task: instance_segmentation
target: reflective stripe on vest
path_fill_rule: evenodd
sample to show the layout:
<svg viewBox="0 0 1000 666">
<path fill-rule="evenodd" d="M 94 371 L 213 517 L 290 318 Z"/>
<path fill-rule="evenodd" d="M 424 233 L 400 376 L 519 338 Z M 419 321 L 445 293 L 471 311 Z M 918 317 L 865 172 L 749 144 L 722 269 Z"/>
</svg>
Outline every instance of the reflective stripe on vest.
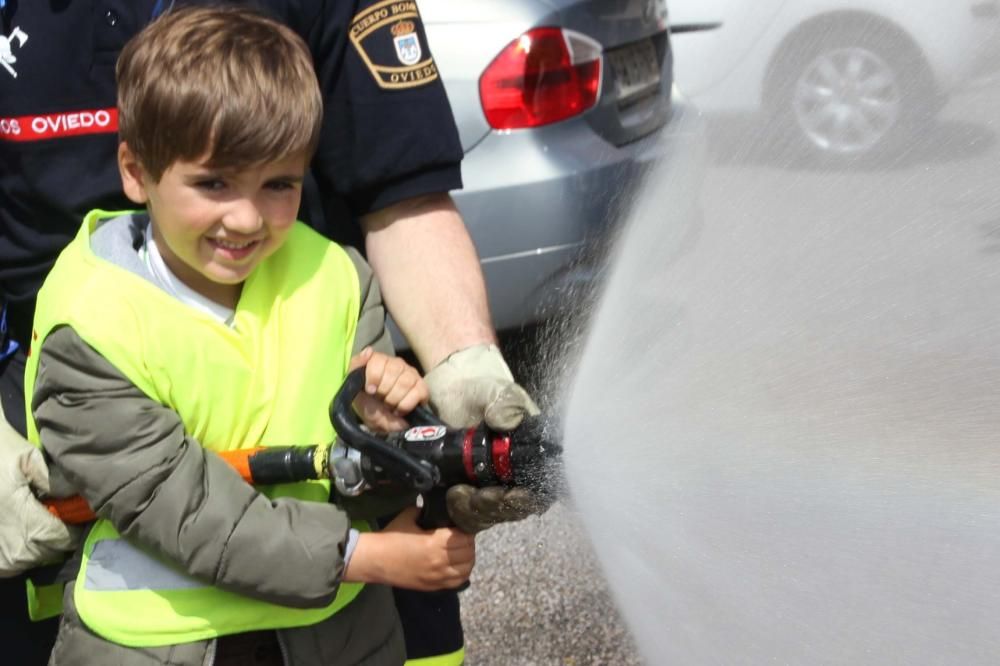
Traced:
<svg viewBox="0 0 1000 666">
<path fill-rule="evenodd" d="M 334 602 L 327 607 L 314 609 L 295 609 L 256 600 L 209 586 L 187 574 L 174 564 L 145 551 L 118 537 L 117 533 L 108 521 L 99 521 L 88 537 L 83 553 L 83 564 L 73 588 L 77 611 L 89 628 L 108 640 L 132 647 L 173 644 L 260 629 L 278 629 L 316 624 L 329 617 L 352 601 L 363 587 L 358 584 L 342 584 Z M 369 526 L 362 521 L 354 521 L 355 529 L 367 531 Z"/>
<path fill-rule="evenodd" d="M 293 226 L 284 245 L 257 266 L 245 283 L 230 327 L 184 304 L 146 280 L 92 254 L 89 236 L 101 221 L 129 213 L 90 213 L 74 241 L 64 250 L 39 293 L 25 382 L 29 437 L 37 445 L 39 432 L 29 410 L 41 344 L 54 328 L 66 324 L 150 398 L 178 412 L 188 434 L 208 449 L 219 451 L 273 444 L 328 442 L 335 436 L 327 414 L 328 403 L 346 374 L 361 304 L 356 268 L 347 253 L 300 223 Z M 342 584 L 334 601 L 326 608 L 300 609 L 263 602 L 194 581 L 176 568 L 124 542 L 110 523 L 98 521 L 88 536 L 73 593 L 79 614 L 89 628 L 106 639 L 128 646 L 154 646 L 199 640 L 238 632 L 309 625 L 324 620 L 356 596 L 361 585 Z M 328 502 L 330 486 L 326 481 L 272 486 L 266 494 Z"/>
</svg>

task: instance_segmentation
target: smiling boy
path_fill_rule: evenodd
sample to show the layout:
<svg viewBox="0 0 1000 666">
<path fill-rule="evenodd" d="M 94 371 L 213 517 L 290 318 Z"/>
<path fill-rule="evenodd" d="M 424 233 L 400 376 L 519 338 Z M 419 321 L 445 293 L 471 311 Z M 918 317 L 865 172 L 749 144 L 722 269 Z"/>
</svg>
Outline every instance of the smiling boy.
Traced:
<svg viewBox="0 0 1000 666">
<path fill-rule="evenodd" d="M 199 8 L 166 13 L 127 44 L 118 63 L 120 167 L 125 194 L 146 211 L 89 214 L 75 241 L 63 252 L 39 295 L 26 381 L 30 438 L 51 457 L 55 485 L 81 493 L 99 515 L 80 550 L 79 571 L 69 571 L 53 664 L 400 664 L 405 659 L 399 623 L 387 585 L 426 590 L 452 587 L 467 579 L 474 562 L 474 538 L 455 529 L 419 530 L 411 507 L 380 532 L 370 532 L 364 521 L 387 508 L 353 503 L 350 515 L 330 502 L 329 486 L 319 481 L 253 489 L 211 451 L 329 441 L 335 436 L 326 409 L 349 368 L 365 366 L 368 393 L 357 407 L 373 429 L 398 429 L 406 412 L 427 399 L 427 388 L 414 368 L 392 356 L 378 286 L 358 253 L 334 245 L 295 220 L 305 171 L 317 142 L 322 107 L 306 47 L 289 29 L 244 9 Z"/>
</svg>

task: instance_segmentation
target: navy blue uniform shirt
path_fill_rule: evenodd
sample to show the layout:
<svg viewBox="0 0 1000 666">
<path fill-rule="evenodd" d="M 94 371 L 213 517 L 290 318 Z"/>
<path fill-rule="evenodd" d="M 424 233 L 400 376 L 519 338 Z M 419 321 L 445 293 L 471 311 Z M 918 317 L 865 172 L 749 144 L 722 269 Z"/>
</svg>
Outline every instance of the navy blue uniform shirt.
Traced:
<svg viewBox="0 0 1000 666">
<path fill-rule="evenodd" d="M 5 0 L 0 45 L 0 297 L 14 305 L 15 313 L 30 303 L 58 254 L 76 233 L 86 212 L 96 207 L 111 210 L 135 207 L 122 194 L 116 162 L 115 62 L 124 43 L 162 10 L 169 9 L 172 0 Z M 360 234 L 353 218 L 413 196 L 460 188 L 461 147 L 451 112 L 414 3 L 406 0 L 259 0 L 251 4 L 287 24 L 302 36 L 311 50 L 324 99 L 324 125 L 313 169 L 326 224 L 304 211 L 306 220 L 341 243 L 357 244 Z"/>
</svg>

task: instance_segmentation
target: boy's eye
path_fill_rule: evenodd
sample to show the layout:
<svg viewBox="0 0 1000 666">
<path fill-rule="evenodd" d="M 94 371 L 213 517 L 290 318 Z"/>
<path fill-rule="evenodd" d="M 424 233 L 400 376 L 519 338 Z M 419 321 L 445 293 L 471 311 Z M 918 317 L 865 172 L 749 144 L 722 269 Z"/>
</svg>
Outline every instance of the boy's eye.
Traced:
<svg viewBox="0 0 1000 666">
<path fill-rule="evenodd" d="M 265 187 L 273 191 L 279 192 L 291 190 L 295 188 L 296 184 L 290 181 L 280 180 L 275 181 L 271 181 L 265 184 Z"/>
<path fill-rule="evenodd" d="M 207 178 L 196 181 L 195 185 L 197 188 L 209 191 L 218 191 L 225 188 L 225 183 L 222 179 L 216 178 Z"/>
</svg>

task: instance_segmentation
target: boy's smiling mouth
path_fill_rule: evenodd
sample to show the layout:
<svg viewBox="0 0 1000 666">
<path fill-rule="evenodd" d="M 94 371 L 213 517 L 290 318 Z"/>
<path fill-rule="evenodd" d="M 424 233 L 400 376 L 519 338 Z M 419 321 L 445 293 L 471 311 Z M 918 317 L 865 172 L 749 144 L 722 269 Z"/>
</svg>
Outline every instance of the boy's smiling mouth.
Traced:
<svg viewBox="0 0 1000 666">
<path fill-rule="evenodd" d="M 263 239 L 258 239 L 239 241 L 217 238 L 206 238 L 207 242 L 215 249 L 219 251 L 226 256 L 233 260 L 238 260 L 243 259 L 253 253 L 256 248 L 262 244 Z"/>
</svg>

